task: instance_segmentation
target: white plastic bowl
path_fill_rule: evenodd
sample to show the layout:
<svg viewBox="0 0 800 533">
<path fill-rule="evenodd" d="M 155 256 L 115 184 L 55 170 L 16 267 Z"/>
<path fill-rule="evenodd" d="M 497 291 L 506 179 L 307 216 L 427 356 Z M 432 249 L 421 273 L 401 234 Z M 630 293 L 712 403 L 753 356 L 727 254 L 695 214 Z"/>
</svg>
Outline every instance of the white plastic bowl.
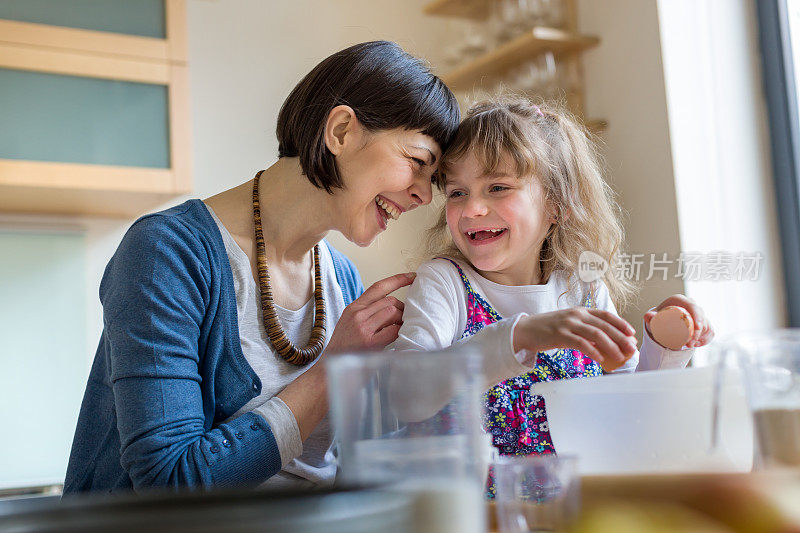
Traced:
<svg viewBox="0 0 800 533">
<path fill-rule="evenodd" d="M 608 375 L 595 378 L 565 380 L 535 384 L 530 391 L 544 397 L 551 436 L 557 453 L 579 455 L 579 473 L 586 475 L 710 472 L 745 472 L 751 470 L 753 454 L 753 428 L 740 377 L 736 369 L 726 369 L 721 397 L 719 445 L 711 450 L 712 420 L 712 395 L 715 368 L 708 367 Z"/>
</svg>

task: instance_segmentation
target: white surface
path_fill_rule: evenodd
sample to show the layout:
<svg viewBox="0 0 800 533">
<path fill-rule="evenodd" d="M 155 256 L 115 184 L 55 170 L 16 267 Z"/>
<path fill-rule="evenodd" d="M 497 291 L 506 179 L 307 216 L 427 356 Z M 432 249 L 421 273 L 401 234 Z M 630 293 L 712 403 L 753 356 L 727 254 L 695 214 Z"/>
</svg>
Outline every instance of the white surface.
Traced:
<svg viewBox="0 0 800 533">
<path fill-rule="evenodd" d="M 732 371 L 725 376 L 721 412 L 721 444 L 714 452 L 710 453 L 714 369 L 709 367 L 615 375 L 575 380 L 565 380 L 535 384 L 531 392 L 544 396 L 551 436 L 558 453 L 579 455 L 579 471 L 584 475 L 695 472 L 714 472 L 749 471 L 752 465 L 753 449 L 752 422 L 739 376 Z"/>
</svg>

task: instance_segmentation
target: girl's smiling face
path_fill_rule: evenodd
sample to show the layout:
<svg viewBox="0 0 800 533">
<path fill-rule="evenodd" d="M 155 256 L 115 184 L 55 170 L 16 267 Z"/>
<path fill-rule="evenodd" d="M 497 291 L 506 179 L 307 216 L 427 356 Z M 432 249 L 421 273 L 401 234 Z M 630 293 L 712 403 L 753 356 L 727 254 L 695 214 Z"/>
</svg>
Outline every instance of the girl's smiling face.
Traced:
<svg viewBox="0 0 800 533">
<path fill-rule="evenodd" d="M 465 156 L 449 164 L 445 180 L 446 218 L 453 241 L 468 261 L 486 278 L 505 285 L 528 285 L 541 283 L 539 259 L 542 245 L 550 227 L 555 221 L 554 210 L 546 199 L 540 180 L 533 176 L 518 178 L 508 157 L 504 157 L 493 173 L 486 173 L 484 165 L 469 151 Z"/>
</svg>

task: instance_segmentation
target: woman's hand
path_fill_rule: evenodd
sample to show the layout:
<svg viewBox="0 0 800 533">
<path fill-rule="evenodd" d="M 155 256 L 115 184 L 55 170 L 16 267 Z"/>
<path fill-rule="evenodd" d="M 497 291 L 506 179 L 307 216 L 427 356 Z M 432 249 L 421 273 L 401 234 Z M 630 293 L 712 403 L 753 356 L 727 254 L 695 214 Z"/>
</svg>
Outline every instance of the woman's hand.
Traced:
<svg viewBox="0 0 800 533">
<path fill-rule="evenodd" d="M 336 326 L 325 351 L 331 353 L 372 349 L 382 349 L 396 339 L 401 326 L 404 304 L 389 294 L 400 288 L 411 284 L 417 275 L 413 273 L 403 273 L 386 278 L 373 284 L 357 299 L 345 308 Z"/>
<path fill-rule="evenodd" d="M 703 346 L 711 342 L 715 335 L 714 329 L 708 320 L 702 308 L 693 300 L 684 295 L 677 294 L 667 298 L 653 310 L 647 312 L 644 316 L 644 322 L 647 329 L 647 334 L 651 336 L 649 330 L 650 322 L 657 312 L 668 306 L 677 306 L 683 308 L 690 314 L 694 322 L 695 328 L 693 336 L 684 346 L 686 348 L 693 348 Z"/>
<path fill-rule="evenodd" d="M 634 328 L 623 319 L 608 311 L 577 307 L 521 318 L 515 327 L 513 335 L 515 352 L 524 349 L 537 352 L 558 348 L 577 349 L 600 364 L 605 371 L 612 371 L 623 365 L 635 352 L 637 348 Z"/>
</svg>

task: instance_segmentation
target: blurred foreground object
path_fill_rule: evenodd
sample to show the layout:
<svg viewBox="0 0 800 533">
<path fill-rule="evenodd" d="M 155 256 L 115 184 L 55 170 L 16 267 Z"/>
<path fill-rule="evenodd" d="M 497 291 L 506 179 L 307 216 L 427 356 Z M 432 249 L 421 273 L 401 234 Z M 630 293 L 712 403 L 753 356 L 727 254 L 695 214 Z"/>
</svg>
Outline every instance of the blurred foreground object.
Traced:
<svg viewBox="0 0 800 533">
<path fill-rule="evenodd" d="M 756 435 L 755 468 L 800 467 L 800 329 L 784 329 L 757 333 L 738 334 L 717 346 L 721 367 L 736 361 L 741 368 Z"/>
<path fill-rule="evenodd" d="M 333 355 L 325 359 L 333 427 L 339 440 L 339 481 L 347 485 L 377 484 L 400 495 L 413 495 L 415 502 L 415 531 L 435 533 L 482 533 L 485 529 L 485 508 L 482 495 L 487 471 L 484 440 L 480 427 L 481 411 L 480 400 L 483 380 L 480 355 L 462 348 L 439 352 L 389 352 Z"/>
<path fill-rule="evenodd" d="M 582 481 L 582 491 L 585 504 L 581 519 L 573 531 L 581 533 L 622 533 L 638 531 L 690 532 L 712 531 L 744 533 L 800 532 L 800 469 L 749 474 L 722 474 L 613 477 L 609 476 L 586 477 Z"/>
<path fill-rule="evenodd" d="M 291 532 L 314 533 L 406 533 L 412 531 L 412 503 L 409 497 L 372 490 L 350 490 L 346 491 L 309 492 L 287 491 L 279 493 L 244 491 L 175 494 L 154 492 L 141 496 L 136 495 L 107 497 L 96 496 L 74 497 L 57 502 L 28 499 L 0 501 L 0 531 L 12 531 L 16 533 L 87 533 L 112 531 L 116 533 L 140 532 L 155 533 L 163 532 L 178 533 L 201 531 L 205 533 L 287 533 Z"/>
</svg>

